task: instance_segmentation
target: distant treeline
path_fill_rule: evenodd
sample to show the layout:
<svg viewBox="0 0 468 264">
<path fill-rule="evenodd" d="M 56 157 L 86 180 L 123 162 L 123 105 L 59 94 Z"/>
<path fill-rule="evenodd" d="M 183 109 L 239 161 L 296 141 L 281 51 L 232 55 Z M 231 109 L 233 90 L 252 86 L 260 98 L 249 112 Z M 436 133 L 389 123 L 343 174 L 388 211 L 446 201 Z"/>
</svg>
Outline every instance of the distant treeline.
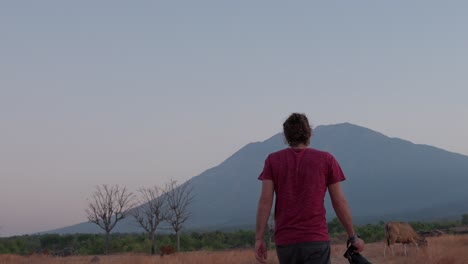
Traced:
<svg viewBox="0 0 468 264">
<path fill-rule="evenodd" d="M 0 254 L 15 254 L 22 255 L 35 254 L 47 254 L 60 256 L 77 255 L 93 255 L 104 254 L 104 243 L 105 237 L 101 234 L 77 234 L 69 235 L 45 234 L 43 235 L 31 235 L 17 236 L 6 238 L 0 238 Z M 223 250 L 237 248 L 244 248 L 253 247 L 255 233 L 252 231 L 240 231 L 226 233 L 218 231 L 201 233 L 197 232 L 187 233 L 181 233 L 181 251 L 214 250 Z M 116 233 L 110 235 L 110 242 L 109 253 L 150 253 L 151 241 L 146 234 L 122 234 Z M 156 239 L 156 248 L 158 249 L 164 245 L 172 245 L 175 249 L 176 245 L 176 237 L 173 233 L 169 235 L 159 235 Z"/>
<path fill-rule="evenodd" d="M 31 235 L 17 236 L 6 238 L 0 238 L 0 254 L 11 254 L 26 255 L 35 253 L 38 254 L 46 254 L 62 256 L 73 255 L 94 255 L 103 254 L 104 237 L 100 234 L 79 234 L 69 235 L 45 234 L 43 235 Z M 234 232 L 223 232 L 219 231 L 182 233 L 180 238 L 181 240 L 181 251 L 214 250 L 225 250 L 239 248 L 253 248 L 255 240 L 255 231 L 239 230 Z M 111 234 L 109 251 L 112 253 L 150 253 L 151 241 L 145 234 L 118 234 Z M 356 226 L 356 230 L 366 242 L 370 243 L 383 240 L 384 236 L 384 221 L 379 223 L 360 226 Z M 445 222 L 410 222 L 416 231 L 428 231 L 436 229 L 447 229 L 461 224 L 459 221 L 447 221 Z M 346 235 L 341 225 L 335 217 L 328 225 L 329 232 L 333 242 L 342 241 L 346 241 Z M 175 247 L 176 243 L 176 236 L 172 234 L 168 235 L 158 235 L 156 239 L 156 248 L 158 249 L 163 245 L 171 245 Z M 265 237 L 266 241 L 269 241 L 269 237 Z M 269 246 L 274 247 L 273 243 Z"/>
</svg>

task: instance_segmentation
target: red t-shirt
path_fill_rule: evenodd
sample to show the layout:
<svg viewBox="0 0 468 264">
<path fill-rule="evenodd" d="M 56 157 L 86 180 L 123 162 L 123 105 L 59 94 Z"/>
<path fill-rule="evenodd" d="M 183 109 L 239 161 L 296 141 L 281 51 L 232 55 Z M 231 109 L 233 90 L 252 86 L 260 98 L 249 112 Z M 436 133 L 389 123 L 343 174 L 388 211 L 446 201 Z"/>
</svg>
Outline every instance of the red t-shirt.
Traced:
<svg viewBox="0 0 468 264">
<path fill-rule="evenodd" d="M 332 155 L 326 152 L 316 150 L 311 148 L 301 149 L 296 149 L 289 148 L 270 154 L 266 159 L 264 168 L 258 179 L 261 180 L 272 180 L 274 184 L 274 190 L 276 195 L 275 214 L 275 243 L 278 245 L 285 245 L 304 242 L 321 241 L 329 241 L 324 204 L 324 198 L 328 185 L 345 180 L 344 175 L 338 163 Z"/>
</svg>

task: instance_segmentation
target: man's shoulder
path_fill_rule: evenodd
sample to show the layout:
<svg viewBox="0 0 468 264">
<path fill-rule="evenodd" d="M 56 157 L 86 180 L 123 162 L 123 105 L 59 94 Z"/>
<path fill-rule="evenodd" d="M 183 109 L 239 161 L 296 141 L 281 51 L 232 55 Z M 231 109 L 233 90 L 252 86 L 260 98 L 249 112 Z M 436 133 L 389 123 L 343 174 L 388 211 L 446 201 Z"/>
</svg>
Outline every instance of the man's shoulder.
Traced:
<svg viewBox="0 0 468 264">
<path fill-rule="evenodd" d="M 307 149 L 308 153 L 315 155 L 327 157 L 331 156 L 331 154 L 329 152 L 316 149 L 312 148 L 309 148 Z"/>
<path fill-rule="evenodd" d="M 308 148 L 307 154 L 306 154 L 308 158 L 316 160 L 319 160 L 325 163 L 329 163 L 330 162 L 334 159 L 333 155 L 326 151 L 314 149 L 312 148 Z"/>
<path fill-rule="evenodd" d="M 312 148 L 306 148 L 303 153 L 307 153 L 309 155 L 317 156 L 325 158 L 332 157 L 332 156 L 329 152 L 316 149 Z M 268 156 L 268 158 L 273 159 L 282 157 L 293 153 L 290 148 L 286 148 L 275 152 L 270 153 Z"/>
<path fill-rule="evenodd" d="M 286 155 L 289 150 L 289 148 L 287 148 L 274 152 L 270 153 L 268 156 L 268 158 L 276 158 L 281 156 Z"/>
</svg>

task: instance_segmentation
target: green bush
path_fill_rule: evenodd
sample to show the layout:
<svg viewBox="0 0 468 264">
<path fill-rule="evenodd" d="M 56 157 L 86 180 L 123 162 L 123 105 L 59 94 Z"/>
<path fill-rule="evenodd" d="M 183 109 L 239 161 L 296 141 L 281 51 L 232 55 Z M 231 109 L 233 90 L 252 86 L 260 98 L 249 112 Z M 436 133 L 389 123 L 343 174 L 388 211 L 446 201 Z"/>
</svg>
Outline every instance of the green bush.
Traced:
<svg viewBox="0 0 468 264">
<path fill-rule="evenodd" d="M 96 255 L 103 254 L 104 234 L 80 234 L 68 235 L 46 234 L 44 235 L 32 235 L 18 236 L 6 238 L 0 238 L 0 254 L 16 254 L 23 255 L 34 252 L 41 252 L 48 249 L 51 253 L 63 251 L 66 247 L 73 249 L 74 254 L 85 255 Z M 232 232 L 224 232 L 218 231 L 181 233 L 181 251 L 212 250 L 221 250 L 237 248 L 253 248 L 255 240 L 255 232 L 250 230 L 239 230 Z M 111 234 L 110 241 L 110 251 L 113 253 L 123 253 L 127 252 L 140 253 L 150 253 L 151 242 L 146 234 L 117 234 Z M 385 223 L 381 221 L 380 223 L 359 226 L 355 227 L 356 230 L 367 243 L 384 240 L 384 227 Z M 410 222 L 416 231 L 429 231 L 435 229 L 443 229 L 453 227 L 460 223 L 460 221 L 440 221 L 436 222 Z M 156 239 L 156 251 L 163 245 L 169 245 L 176 246 L 176 238 L 174 234 L 157 234 Z M 332 238 L 336 237 L 344 233 L 344 229 L 336 218 L 328 223 L 329 233 Z M 273 248 L 273 244 L 269 246 Z"/>
</svg>

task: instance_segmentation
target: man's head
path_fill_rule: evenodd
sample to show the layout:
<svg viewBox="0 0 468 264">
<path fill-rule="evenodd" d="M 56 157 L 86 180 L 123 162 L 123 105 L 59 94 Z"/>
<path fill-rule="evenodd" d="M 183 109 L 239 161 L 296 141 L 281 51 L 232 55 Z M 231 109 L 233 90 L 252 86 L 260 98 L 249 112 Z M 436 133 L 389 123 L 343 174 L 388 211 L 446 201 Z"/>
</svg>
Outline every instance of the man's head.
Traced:
<svg viewBox="0 0 468 264">
<path fill-rule="evenodd" d="M 293 113 L 288 118 L 283 124 L 283 130 L 286 141 L 291 147 L 295 147 L 301 144 L 308 145 L 310 144 L 310 139 L 312 132 L 312 130 L 310 126 L 307 118 L 305 114 Z"/>
</svg>

